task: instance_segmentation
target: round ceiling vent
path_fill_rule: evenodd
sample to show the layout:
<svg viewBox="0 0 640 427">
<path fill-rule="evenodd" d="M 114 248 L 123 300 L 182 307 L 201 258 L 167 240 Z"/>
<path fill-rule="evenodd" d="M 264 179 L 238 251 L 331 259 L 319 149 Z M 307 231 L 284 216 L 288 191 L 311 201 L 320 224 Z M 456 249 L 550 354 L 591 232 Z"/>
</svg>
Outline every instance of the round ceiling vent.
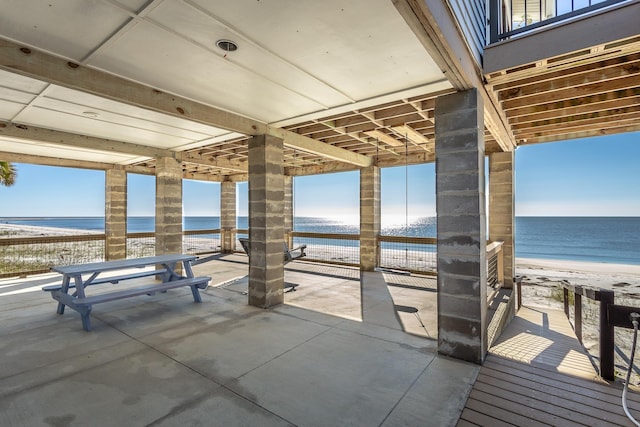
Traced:
<svg viewBox="0 0 640 427">
<path fill-rule="evenodd" d="M 232 52 L 237 50 L 238 48 L 237 44 L 231 40 L 221 39 L 216 42 L 216 45 L 221 49 L 227 52 Z"/>
</svg>

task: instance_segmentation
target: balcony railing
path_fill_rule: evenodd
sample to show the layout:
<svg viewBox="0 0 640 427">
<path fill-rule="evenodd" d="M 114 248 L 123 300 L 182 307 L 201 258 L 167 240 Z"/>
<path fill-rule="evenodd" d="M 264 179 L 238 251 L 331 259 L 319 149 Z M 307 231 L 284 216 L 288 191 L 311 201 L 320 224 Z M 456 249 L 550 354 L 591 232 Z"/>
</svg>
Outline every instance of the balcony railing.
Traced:
<svg viewBox="0 0 640 427">
<path fill-rule="evenodd" d="M 494 43 L 534 29 L 598 10 L 627 0 L 489 0 L 490 43 Z"/>
<path fill-rule="evenodd" d="M 0 239 L 0 277 L 4 277 L 48 272 L 50 268 L 55 265 L 95 262 L 105 260 L 105 234 L 89 234 L 91 235 L 49 236 Z M 380 248 L 378 266 L 382 268 L 409 271 L 415 273 L 436 275 L 437 269 L 436 238 L 389 236 L 380 236 L 378 242 Z M 301 232 L 291 232 L 289 246 L 307 245 L 305 260 L 339 265 L 360 266 L 360 234 L 336 234 Z M 194 255 L 201 255 L 221 252 L 221 229 L 183 231 L 183 252 Z M 155 255 L 155 233 L 151 232 L 127 233 L 126 252 L 127 259 Z M 502 282 L 502 242 L 496 242 L 487 244 L 487 280 L 490 288 L 495 291 Z M 248 229 L 234 230 L 238 238 L 248 236 Z M 238 244 L 236 251 L 242 251 Z"/>
</svg>

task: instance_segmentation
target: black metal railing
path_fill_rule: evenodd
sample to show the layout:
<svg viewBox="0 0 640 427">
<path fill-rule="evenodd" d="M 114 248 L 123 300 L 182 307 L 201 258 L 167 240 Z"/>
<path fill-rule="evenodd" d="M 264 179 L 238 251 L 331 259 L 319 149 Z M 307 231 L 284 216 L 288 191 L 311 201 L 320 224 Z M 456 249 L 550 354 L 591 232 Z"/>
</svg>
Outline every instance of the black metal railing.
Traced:
<svg viewBox="0 0 640 427">
<path fill-rule="evenodd" d="M 490 43 L 494 43 L 534 29 L 581 15 L 619 3 L 629 0 L 504 0 L 490 0 L 489 7 Z"/>
</svg>

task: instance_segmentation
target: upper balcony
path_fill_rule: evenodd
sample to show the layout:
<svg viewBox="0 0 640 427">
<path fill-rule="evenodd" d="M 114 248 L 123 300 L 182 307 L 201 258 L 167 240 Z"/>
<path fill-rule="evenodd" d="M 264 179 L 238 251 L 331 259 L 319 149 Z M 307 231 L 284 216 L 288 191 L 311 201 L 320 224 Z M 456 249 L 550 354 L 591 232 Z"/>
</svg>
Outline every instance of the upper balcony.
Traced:
<svg viewBox="0 0 640 427">
<path fill-rule="evenodd" d="M 490 43 L 495 43 L 532 30 L 593 12 L 629 0 L 489 0 Z"/>
</svg>

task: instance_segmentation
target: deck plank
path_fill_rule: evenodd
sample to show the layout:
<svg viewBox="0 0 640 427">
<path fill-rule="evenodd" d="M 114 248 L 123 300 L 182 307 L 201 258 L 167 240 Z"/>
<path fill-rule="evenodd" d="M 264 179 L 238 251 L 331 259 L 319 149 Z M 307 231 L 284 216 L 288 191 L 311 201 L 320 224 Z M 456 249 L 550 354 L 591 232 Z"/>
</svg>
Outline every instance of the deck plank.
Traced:
<svg viewBox="0 0 640 427">
<path fill-rule="evenodd" d="M 458 423 L 460 427 L 469 425 L 486 426 L 584 426 L 597 427 L 620 426 L 633 426 L 624 413 L 621 404 L 622 387 L 620 383 L 610 383 L 598 377 L 589 357 L 577 340 L 571 326 L 563 312 L 558 310 L 522 307 L 516 316 L 492 347 L 471 391 Z M 631 411 L 640 417 L 640 395 L 637 391 L 629 394 L 628 402 Z"/>
</svg>

